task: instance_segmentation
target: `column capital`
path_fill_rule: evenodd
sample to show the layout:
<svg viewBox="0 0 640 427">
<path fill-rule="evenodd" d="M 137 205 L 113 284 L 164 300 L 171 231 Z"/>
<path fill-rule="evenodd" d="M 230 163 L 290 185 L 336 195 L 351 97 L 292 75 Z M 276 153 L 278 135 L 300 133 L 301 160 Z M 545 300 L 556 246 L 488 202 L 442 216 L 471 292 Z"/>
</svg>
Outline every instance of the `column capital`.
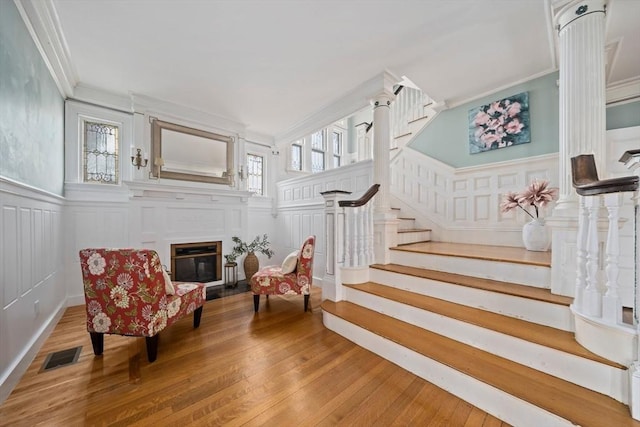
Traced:
<svg viewBox="0 0 640 427">
<path fill-rule="evenodd" d="M 385 91 L 385 92 L 379 94 L 370 100 L 371 106 L 372 104 L 373 109 L 375 109 L 382 106 L 390 107 L 391 101 L 392 103 L 395 99 L 395 95 L 393 93 L 389 93 Z"/>
<path fill-rule="evenodd" d="M 595 13 L 599 13 L 606 14 L 606 0 L 575 0 L 559 10 L 555 17 L 556 27 L 559 33 L 568 25 L 580 18 Z"/>
</svg>

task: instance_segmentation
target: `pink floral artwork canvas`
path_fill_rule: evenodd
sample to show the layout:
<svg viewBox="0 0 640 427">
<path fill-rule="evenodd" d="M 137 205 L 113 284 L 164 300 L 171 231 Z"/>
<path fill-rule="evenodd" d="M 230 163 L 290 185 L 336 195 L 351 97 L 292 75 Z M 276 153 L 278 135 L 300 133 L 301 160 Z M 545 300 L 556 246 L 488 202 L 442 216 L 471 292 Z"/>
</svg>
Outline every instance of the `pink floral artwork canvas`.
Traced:
<svg viewBox="0 0 640 427">
<path fill-rule="evenodd" d="M 470 153 L 473 154 L 530 142 L 530 126 L 528 93 L 524 92 L 469 110 L 469 141 Z"/>
</svg>

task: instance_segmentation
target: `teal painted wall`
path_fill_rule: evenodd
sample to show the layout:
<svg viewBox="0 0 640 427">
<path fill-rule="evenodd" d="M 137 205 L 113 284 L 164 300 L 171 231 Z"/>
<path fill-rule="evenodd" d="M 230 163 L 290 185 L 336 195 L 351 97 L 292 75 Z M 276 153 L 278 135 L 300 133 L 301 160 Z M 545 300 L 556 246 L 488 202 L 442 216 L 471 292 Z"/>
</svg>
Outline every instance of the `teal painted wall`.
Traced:
<svg viewBox="0 0 640 427">
<path fill-rule="evenodd" d="M 559 148 L 559 92 L 556 82 L 559 74 L 555 72 L 545 76 L 523 83 L 442 112 L 410 143 L 410 147 L 427 155 L 454 167 L 467 167 L 557 152 Z M 469 154 L 468 129 L 468 113 L 470 109 L 517 94 L 522 92 L 529 92 L 531 142 L 523 144 L 475 154 Z"/>
<path fill-rule="evenodd" d="M 607 130 L 623 128 L 636 126 L 640 126 L 640 101 L 611 107 L 606 109 L 606 126 Z"/>
<path fill-rule="evenodd" d="M 64 173 L 64 100 L 46 66 L 13 2 L 1 0 L 0 5 L 0 175 L 59 195 L 63 195 Z"/>
</svg>

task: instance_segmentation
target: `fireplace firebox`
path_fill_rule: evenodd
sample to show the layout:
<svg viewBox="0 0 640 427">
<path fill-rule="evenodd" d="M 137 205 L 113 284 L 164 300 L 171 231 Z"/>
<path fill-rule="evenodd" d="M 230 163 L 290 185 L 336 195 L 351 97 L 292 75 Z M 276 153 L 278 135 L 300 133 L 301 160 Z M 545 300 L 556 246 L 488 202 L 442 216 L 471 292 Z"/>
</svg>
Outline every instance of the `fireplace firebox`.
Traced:
<svg viewBox="0 0 640 427">
<path fill-rule="evenodd" d="M 175 244 L 171 244 L 171 277 L 173 281 L 194 282 L 210 282 L 222 280 L 222 241 L 206 242 Z"/>
</svg>

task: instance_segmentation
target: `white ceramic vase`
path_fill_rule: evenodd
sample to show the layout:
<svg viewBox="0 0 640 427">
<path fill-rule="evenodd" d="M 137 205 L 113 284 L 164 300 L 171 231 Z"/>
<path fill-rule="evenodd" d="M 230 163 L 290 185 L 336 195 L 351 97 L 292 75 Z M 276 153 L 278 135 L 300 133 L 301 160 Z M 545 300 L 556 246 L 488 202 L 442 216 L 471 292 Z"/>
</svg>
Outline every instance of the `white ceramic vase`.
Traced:
<svg viewBox="0 0 640 427">
<path fill-rule="evenodd" d="M 534 251 L 546 251 L 549 249 L 551 241 L 549 231 L 543 219 L 538 218 L 530 221 L 523 226 L 522 235 L 524 245 L 527 250 Z"/>
</svg>

